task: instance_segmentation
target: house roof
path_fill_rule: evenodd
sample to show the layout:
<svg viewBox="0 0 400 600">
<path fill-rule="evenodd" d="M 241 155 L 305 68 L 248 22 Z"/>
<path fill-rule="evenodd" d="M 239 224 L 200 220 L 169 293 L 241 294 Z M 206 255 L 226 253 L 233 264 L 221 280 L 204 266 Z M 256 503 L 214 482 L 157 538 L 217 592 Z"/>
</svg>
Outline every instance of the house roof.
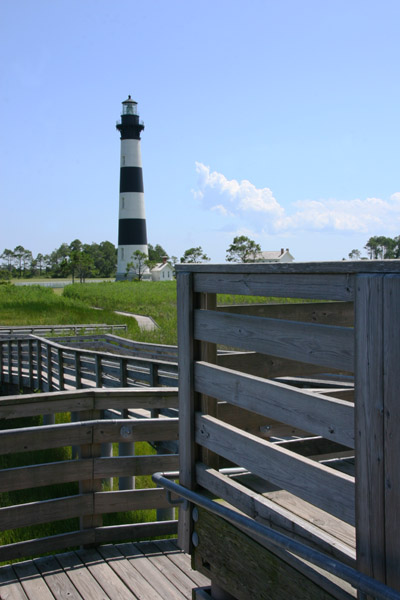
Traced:
<svg viewBox="0 0 400 600">
<path fill-rule="evenodd" d="M 158 263 L 150 270 L 153 272 L 157 271 L 161 271 L 165 268 L 168 267 L 171 269 L 172 269 L 171 265 L 169 263 L 165 262 L 166 263 Z"/>
<path fill-rule="evenodd" d="M 289 249 L 286 249 L 286 250 L 282 248 L 281 250 L 273 251 L 263 251 L 257 254 L 257 260 L 262 262 L 263 261 L 281 261 L 284 256 L 289 257 L 293 260 L 294 259 L 293 255 L 289 252 Z"/>
</svg>

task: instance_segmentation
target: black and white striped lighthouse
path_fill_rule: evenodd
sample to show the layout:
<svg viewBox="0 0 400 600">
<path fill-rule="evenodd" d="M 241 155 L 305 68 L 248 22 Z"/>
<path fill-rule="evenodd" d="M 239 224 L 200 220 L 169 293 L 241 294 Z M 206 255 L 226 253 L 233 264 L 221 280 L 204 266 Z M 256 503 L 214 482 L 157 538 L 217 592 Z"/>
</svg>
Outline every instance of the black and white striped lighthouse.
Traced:
<svg viewBox="0 0 400 600">
<path fill-rule="evenodd" d="M 127 265 L 133 261 L 132 256 L 134 252 L 138 250 L 148 255 L 142 168 L 140 142 L 140 135 L 144 127 L 144 123 L 139 121 L 139 116 L 137 112 L 137 104 L 129 95 L 127 100 L 122 102 L 122 112 L 121 119 L 116 126 L 121 135 L 120 185 L 119 204 L 118 258 L 118 262 L 116 280 L 124 280 L 127 275 Z M 135 277 L 135 269 L 129 271 L 128 278 Z"/>
</svg>

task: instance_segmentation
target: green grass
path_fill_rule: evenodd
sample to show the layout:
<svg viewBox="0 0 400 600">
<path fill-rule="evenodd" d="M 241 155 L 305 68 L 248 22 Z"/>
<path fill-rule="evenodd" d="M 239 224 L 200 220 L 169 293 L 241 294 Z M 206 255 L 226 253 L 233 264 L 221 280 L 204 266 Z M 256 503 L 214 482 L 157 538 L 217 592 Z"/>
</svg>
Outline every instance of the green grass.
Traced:
<svg viewBox="0 0 400 600">
<path fill-rule="evenodd" d="M 63 295 L 59 297 L 52 289 L 37 285 L 29 286 L 0 286 L 0 325 L 60 325 L 94 323 L 121 324 L 125 322 L 128 326 L 128 337 L 135 340 L 140 330 L 135 320 L 126 318 L 115 314 L 110 310 L 99 311 L 92 308 L 85 302 L 77 298 L 69 298 Z"/>
</svg>

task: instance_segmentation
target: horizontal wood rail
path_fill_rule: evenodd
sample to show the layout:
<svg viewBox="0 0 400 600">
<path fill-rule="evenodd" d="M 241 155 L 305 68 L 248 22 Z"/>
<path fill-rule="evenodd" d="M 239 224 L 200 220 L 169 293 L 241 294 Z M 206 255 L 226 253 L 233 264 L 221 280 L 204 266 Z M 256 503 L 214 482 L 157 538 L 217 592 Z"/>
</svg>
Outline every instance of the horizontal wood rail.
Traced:
<svg viewBox="0 0 400 600">
<path fill-rule="evenodd" d="M 7 466 L 7 458 L 21 452 L 24 458 L 23 466 L 3 468 L 0 472 L 0 494 L 4 494 L 0 511 L 0 531 L 17 530 L 28 527 L 67 521 L 61 528 L 61 533 L 41 538 L 37 533 L 33 539 L 0 546 L 0 561 L 7 561 L 82 544 L 99 543 L 177 534 L 177 521 L 173 518 L 164 490 L 155 488 L 109 489 L 110 478 L 133 478 L 150 474 L 159 469 L 176 471 L 179 467 L 179 454 L 161 454 L 133 455 L 134 442 L 176 441 L 178 437 L 178 418 L 149 418 L 148 417 L 115 419 L 103 418 L 108 414 L 121 411 L 131 413 L 143 408 L 149 416 L 152 410 L 173 407 L 177 405 L 177 388 L 162 388 L 158 387 L 114 390 L 97 389 L 6 397 L 0 400 L 0 418 L 10 425 L 9 429 L 0 429 L 0 455 Z M 165 510 L 172 516 L 156 521 L 150 512 L 143 522 L 143 517 L 121 525 L 104 526 L 102 515 L 116 513 L 135 515 L 138 511 Z M 27 427 L 16 427 L 14 419 L 22 417 L 36 417 L 42 413 L 73 417 L 75 421 Z M 46 499 L 12 503 L 16 493 L 26 489 L 36 494 L 42 488 L 46 491 Z M 132 455 L 102 456 L 102 449 L 116 444 L 123 448 L 132 444 Z M 68 459 L 54 460 L 54 450 L 63 448 L 63 455 L 70 454 Z M 62 531 L 70 526 L 69 519 L 75 519 L 75 531 Z"/>
<path fill-rule="evenodd" d="M 66 389 L 73 389 L 107 387 L 168 386 L 177 385 L 177 365 L 169 361 L 128 356 L 67 347 L 47 339 L 32 335 L 28 337 L 15 339 L 11 336 L 0 336 L 0 382 L 11 384 L 33 390 L 48 391 L 60 391 Z"/>
<path fill-rule="evenodd" d="M 47 325 L 25 326 L 0 326 L 0 335 L 14 335 L 31 334 L 42 335 L 47 334 L 56 335 L 71 333 L 76 333 L 102 332 L 127 331 L 127 324 L 115 324 L 111 325 L 98 323 L 100 324 L 93 324 L 57 325 Z"/>
</svg>

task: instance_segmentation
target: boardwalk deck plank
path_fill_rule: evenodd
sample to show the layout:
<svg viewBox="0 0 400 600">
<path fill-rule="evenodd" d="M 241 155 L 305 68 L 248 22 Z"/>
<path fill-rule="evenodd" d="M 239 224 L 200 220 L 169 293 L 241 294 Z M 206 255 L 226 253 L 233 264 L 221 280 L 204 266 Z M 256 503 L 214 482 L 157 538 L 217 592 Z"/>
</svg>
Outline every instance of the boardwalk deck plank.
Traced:
<svg viewBox="0 0 400 600">
<path fill-rule="evenodd" d="M 11 566 L 5 566 L 0 568 L 0 594 L 1 600 L 29 600 L 24 591 L 18 579 L 13 570 Z"/>
<path fill-rule="evenodd" d="M 40 600 L 54 600 L 54 597 L 41 575 L 41 574 L 33 562 L 34 561 L 25 561 L 25 562 L 13 564 L 13 568 L 28 598 L 40 598 Z"/>
<path fill-rule="evenodd" d="M 56 556 L 58 561 L 73 584 L 85 600 L 110 600 L 110 596 L 107 595 L 90 572 L 85 566 L 81 559 L 73 551 Z"/>
<path fill-rule="evenodd" d="M 177 541 L 173 539 L 168 539 L 164 540 L 158 540 L 154 542 L 159 549 L 176 565 L 189 576 L 192 581 L 198 586 L 206 586 L 210 584 L 210 581 L 198 571 L 191 569 L 190 564 L 190 559 L 188 556 L 181 552 L 177 545 Z"/>
<path fill-rule="evenodd" d="M 98 549 L 100 553 L 114 571 L 131 590 L 139 600 L 162 600 L 163 596 L 157 592 L 154 585 L 154 581 L 152 577 L 153 573 L 149 573 L 144 560 L 140 565 L 135 566 L 120 553 L 115 546 L 103 546 Z M 161 584 L 158 589 L 163 590 L 163 586 Z M 170 596 L 172 600 L 175 596 Z"/>
<path fill-rule="evenodd" d="M 191 579 L 164 555 L 153 542 L 142 542 L 137 545 L 130 543 L 118 545 L 116 546 L 125 557 L 134 561 L 138 558 L 145 558 L 160 571 L 163 576 L 182 593 L 184 597 L 190 597 L 191 591 L 193 587 L 193 583 Z"/>
<path fill-rule="evenodd" d="M 73 584 L 60 566 L 55 557 L 50 556 L 34 559 L 35 564 L 46 582 L 56 600 L 65 600 L 66 597 L 69 600 L 85 600 L 79 593 Z"/>
<path fill-rule="evenodd" d="M 133 594 L 131 590 L 127 588 L 123 582 L 110 566 L 96 550 L 92 549 L 86 549 L 75 552 L 84 563 L 97 582 L 112 600 L 137 600 L 137 596 Z"/>
</svg>

